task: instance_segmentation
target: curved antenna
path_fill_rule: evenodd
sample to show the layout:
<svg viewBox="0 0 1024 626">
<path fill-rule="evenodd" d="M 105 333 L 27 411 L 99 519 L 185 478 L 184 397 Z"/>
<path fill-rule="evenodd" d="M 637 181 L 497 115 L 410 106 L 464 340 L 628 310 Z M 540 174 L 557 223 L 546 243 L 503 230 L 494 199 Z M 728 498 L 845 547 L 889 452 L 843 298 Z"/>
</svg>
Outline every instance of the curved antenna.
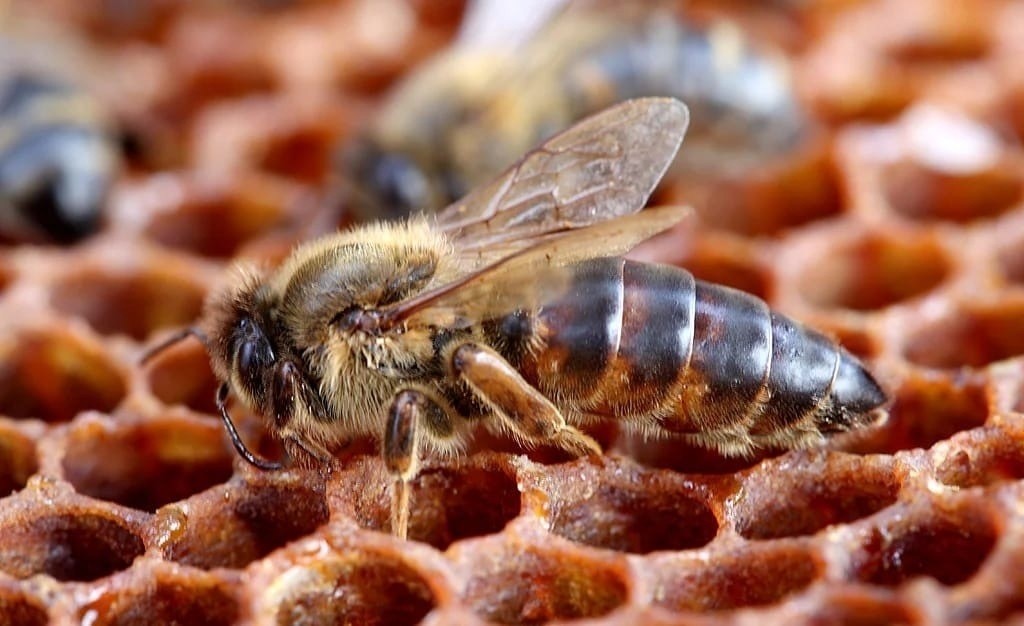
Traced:
<svg viewBox="0 0 1024 626">
<path fill-rule="evenodd" d="M 140 359 L 140 365 L 144 365 L 161 353 L 180 342 L 190 337 L 194 337 L 200 341 L 209 353 L 210 349 L 210 343 L 208 338 L 197 326 L 191 326 L 182 329 L 174 333 L 164 340 L 149 348 L 145 351 Z"/>
<path fill-rule="evenodd" d="M 282 469 L 283 465 L 278 462 L 274 462 L 263 459 L 251 452 L 241 438 L 226 408 L 226 402 L 229 392 L 229 387 L 227 383 L 222 383 L 218 389 L 216 397 L 216 405 L 232 443 L 238 453 L 245 461 L 259 469 L 269 471 Z"/>
</svg>

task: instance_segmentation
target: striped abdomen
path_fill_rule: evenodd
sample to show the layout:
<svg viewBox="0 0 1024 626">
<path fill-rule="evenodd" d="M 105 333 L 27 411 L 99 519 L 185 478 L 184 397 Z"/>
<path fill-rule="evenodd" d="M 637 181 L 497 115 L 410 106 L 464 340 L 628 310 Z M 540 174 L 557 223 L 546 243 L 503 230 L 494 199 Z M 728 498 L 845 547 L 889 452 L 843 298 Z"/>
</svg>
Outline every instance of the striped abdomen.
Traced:
<svg viewBox="0 0 1024 626">
<path fill-rule="evenodd" d="M 770 310 L 762 300 L 733 289 L 696 280 L 690 273 L 677 268 L 639 263 L 617 258 L 601 258 L 576 264 L 573 286 L 567 295 L 543 308 L 529 326 L 542 340 L 542 349 L 516 359 L 527 376 L 571 416 L 579 413 L 657 426 L 668 431 L 693 434 L 698 441 L 730 451 L 743 451 L 753 444 L 795 444 L 818 434 L 848 430 L 869 421 L 868 414 L 886 400 L 883 392 L 858 360 L 825 336 Z M 516 324 L 503 324 L 513 346 Z"/>
</svg>

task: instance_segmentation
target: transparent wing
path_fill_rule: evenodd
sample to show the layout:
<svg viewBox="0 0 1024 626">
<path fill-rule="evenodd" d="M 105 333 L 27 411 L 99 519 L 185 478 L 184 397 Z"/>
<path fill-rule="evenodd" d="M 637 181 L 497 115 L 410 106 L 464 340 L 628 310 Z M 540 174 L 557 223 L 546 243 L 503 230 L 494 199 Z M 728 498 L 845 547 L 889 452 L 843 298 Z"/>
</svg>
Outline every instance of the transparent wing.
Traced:
<svg viewBox="0 0 1024 626">
<path fill-rule="evenodd" d="M 688 110 L 682 102 L 668 98 L 643 98 L 624 102 L 587 118 L 550 139 L 529 153 L 494 181 L 478 188 L 440 213 L 436 218 L 438 227 L 447 232 L 458 251 L 469 257 L 498 258 L 490 249 L 500 250 L 506 254 L 530 245 L 539 238 L 637 212 L 645 203 L 678 151 L 689 122 Z"/>
<path fill-rule="evenodd" d="M 599 223 L 568 233 L 550 235 L 515 253 L 453 282 L 394 305 L 383 312 L 391 323 L 407 322 L 413 325 L 457 318 L 479 320 L 499 316 L 516 310 L 537 308 L 570 287 L 573 275 L 572 264 L 584 259 L 622 254 L 640 242 L 693 216 L 693 211 L 687 207 L 659 207 L 613 221 Z"/>
</svg>

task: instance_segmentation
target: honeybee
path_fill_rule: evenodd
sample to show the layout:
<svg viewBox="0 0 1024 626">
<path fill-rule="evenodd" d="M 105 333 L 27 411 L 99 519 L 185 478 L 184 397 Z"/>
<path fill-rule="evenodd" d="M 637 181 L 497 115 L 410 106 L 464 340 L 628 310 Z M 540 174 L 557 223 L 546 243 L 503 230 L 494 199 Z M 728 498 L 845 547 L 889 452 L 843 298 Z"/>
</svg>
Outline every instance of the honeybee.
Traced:
<svg viewBox="0 0 1024 626">
<path fill-rule="evenodd" d="M 630 261 L 616 255 L 687 217 L 686 208 L 662 207 L 638 212 L 676 155 L 688 124 L 688 109 L 676 99 L 651 98 L 627 101 L 582 121 L 533 150 L 502 175 L 436 215 L 363 226 L 303 244 L 276 270 L 265 274 L 242 266 L 235 280 L 210 297 L 199 325 L 170 338 L 150 354 L 192 334 L 204 342 L 221 382 L 216 403 L 235 448 L 246 461 L 266 470 L 281 467 L 254 455 L 241 440 L 225 407 L 230 391 L 261 416 L 292 459 L 305 456 L 328 465 L 336 447 L 355 437 L 375 437 L 393 481 L 392 531 L 405 538 L 409 519 L 409 487 L 425 454 L 456 454 L 477 424 L 506 433 L 526 444 L 552 444 L 575 456 L 601 454 L 601 447 L 579 427 L 595 420 L 612 420 L 654 435 L 673 435 L 727 454 L 744 454 L 763 446 L 801 447 L 877 420 L 886 395 L 858 360 L 821 334 L 770 310 L 763 301 L 736 290 L 699 281 L 683 269 Z"/>
<path fill-rule="evenodd" d="M 545 9 L 556 15 L 541 25 L 505 26 L 523 15 L 546 14 L 535 7 L 508 16 L 510 4 L 477 0 L 453 48 L 432 59 L 394 89 L 366 132 L 343 147 L 340 156 L 340 176 L 349 209 L 361 219 L 400 218 L 417 211 L 436 211 L 498 174 L 528 149 L 577 120 L 622 100 L 647 96 L 673 96 L 688 103 L 694 117 L 687 148 L 674 171 L 693 177 L 734 174 L 792 148 L 810 132 L 811 122 L 795 96 L 785 59 L 765 46 L 753 46 L 733 23 L 722 20 L 700 27 L 679 17 L 674 1 L 650 0 L 631 2 L 577 0 L 563 7 Z"/>
<path fill-rule="evenodd" d="M 54 72 L 47 71 L 26 58 L 46 52 L 41 46 L 26 46 L 22 40 L 0 33 L 0 234 L 11 240 L 74 242 L 94 232 L 100 224 L 103 206 L 119 167 L 119 153 L 107 118 L 98 102 L 83 89 Z"/>
</svg>

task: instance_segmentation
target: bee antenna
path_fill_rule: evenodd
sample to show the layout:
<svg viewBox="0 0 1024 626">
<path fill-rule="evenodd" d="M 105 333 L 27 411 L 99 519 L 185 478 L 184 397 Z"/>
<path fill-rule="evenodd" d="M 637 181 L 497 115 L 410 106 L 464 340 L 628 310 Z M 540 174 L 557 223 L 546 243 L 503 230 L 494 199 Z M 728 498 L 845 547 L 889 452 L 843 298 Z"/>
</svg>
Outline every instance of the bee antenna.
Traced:
<svg viewBox="0 0 1024 626">
<path fill-rule="evenodd" d="M 140 359 L 140 364 L 144 365 L 161 353 L 180 342 L 190 337 L 195 337 L 209 350 L 210 345 L 207 336 L 197 326 L 190 326 L 177 331 L 161 342 L 149 348 L 145 351 Z"/>
<path fill-rule="evenodd" d="M 232 443 L 238 453 L 245 461 L 259 469 L 267 471 L 280 470 L 284 466 L 280 463 L 268 461 L 257 456 L 251 452 L 241 438 L 227 410 L 226 401 L 229 394 L 229 387 L 227 383 L 222 383 L 218 389 L 216 397 L 216 404 Z"/>
</svg>

